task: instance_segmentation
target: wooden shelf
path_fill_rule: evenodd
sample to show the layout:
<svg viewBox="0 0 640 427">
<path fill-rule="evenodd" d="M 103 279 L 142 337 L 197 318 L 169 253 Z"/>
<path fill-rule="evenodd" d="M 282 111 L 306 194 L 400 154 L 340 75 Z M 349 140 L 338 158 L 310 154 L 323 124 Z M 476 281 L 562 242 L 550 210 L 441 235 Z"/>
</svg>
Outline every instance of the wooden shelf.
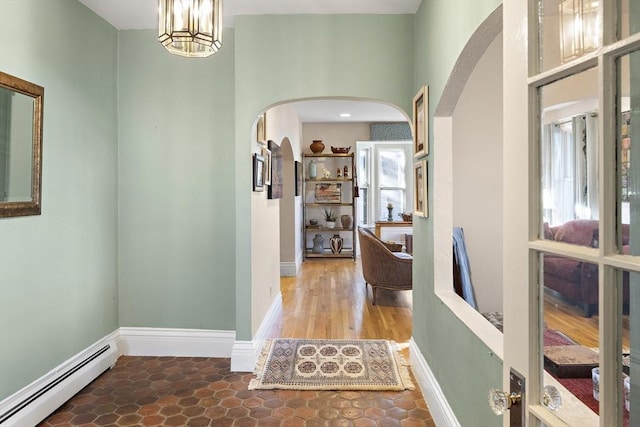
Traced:
<svg viewBox="0 0 640 427">
<path fill-rule="evenodd" d="M 304 157 L 310 158 L 327 157 L 345 157 L 345 158 L 354 156 L 354 152 L 351 152 L 347 153 L 322 153 L 304 154 Z"/>
<path fill-rule="evenodd" d="M 313 202 L 304 204 L 308 207 L 316 207 L 325 206 L 323 207 L 332 206 L 351 206 L 354 204 L 352 203 L 344 203 L 324 202 Z"/>
<path fill-rule="evenodd" d="M 304 178 L 305 182 L 309 182 L 310 183 L 314 182 L 319 183 L 323 183 L 342 182 L 350 182 L 354 180 L 351 178 L 318 178 L 314 179 L 308 178 Z"/>
<path fill-rule="evenodd" d="M 354 258 L 353 249 L 347 249 L 343 248 L 341 253 L 337 254 L 332 253 L 330 249 L 326 249 L 322 254 L 313 253 L 311 249 L 306 249 L 305 254 L 305 258 Z"/>
<path fill-rule="evenodd" d="M 305 227 L 306 231 L 314 231 L 331 232 L 333 231 L 337 232 L 339 231 L 352 232 L 356 229 L 354 228 L 347 228 L 337 227 L 333 228 L 321 227 L 307 226 Z"/>
<path fill-rule="evenodd" d="M 310 240 L 314 233 L 339 234 L 351 248 L 343 248 L 340 254 L 333 254 L 330 248 L 325 248 L 321 254 L 313 253 L 312 248 L 305 248 L 304 253 L 304 258 L 351 258 L 355 260 L 357 239 L 355 226 L 348 228 L 339 227 L 329 228 L 322 224 L 318 226 L 308 226 L 308 220 L 315 217 L 320 218 L 319 209 L 332 209 L 339 219 L 340 215 L 348 214 L 353 218 L 354 224 L 357 219 L 353 171 L 355 167 L 355 153 L 336 154 L 332 153 L 319 153 L 317 154 L 303 154 L 303 190 L 302 194 L 303 206 L 303 221 L 305 225 L 302 238 L 306 246 L 310 244 Z M 324 159 L 317 163 L 321 164 L 323 168 L 334 171 L 348 169 L 350 177 L 331 177 L 327 178 L 319 177 L 314 179 L 308 178 L 307 169 L 311 160 Z M 316 201 L 315 192 L 318 188 L 318 184 L 333 184 L 336 188 L 329 198 L 338 202 Z M 337 188 L 341 189 L 339 198 Z"/>
</svg>

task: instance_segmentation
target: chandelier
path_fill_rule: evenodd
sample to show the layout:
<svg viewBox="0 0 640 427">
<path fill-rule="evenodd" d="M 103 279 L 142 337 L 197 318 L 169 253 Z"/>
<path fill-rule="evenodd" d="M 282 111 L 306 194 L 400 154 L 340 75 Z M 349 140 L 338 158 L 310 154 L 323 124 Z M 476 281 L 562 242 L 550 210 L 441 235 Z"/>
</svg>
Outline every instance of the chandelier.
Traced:
<svg viewBox="0 0 640 427">
<path fill-rule="evenodd" d="M 600 46 L 600 31 L 601 27 L 600 12 L 600 5 L 598 0 L 562 0 L 559 5 L 560 24 L 561 54 L 562 62 L 566 62 L 582 56 L 587 53 L 594 51 Z"/>
<path fill-rule="evenodd" d="M 222 0 L 159 0 L 159 31 L 158 40 L 170 53 L 187 57 L 207 57 L 218 51 L 222 45 L 221 41 L 222 37 Z"/>
</svg>

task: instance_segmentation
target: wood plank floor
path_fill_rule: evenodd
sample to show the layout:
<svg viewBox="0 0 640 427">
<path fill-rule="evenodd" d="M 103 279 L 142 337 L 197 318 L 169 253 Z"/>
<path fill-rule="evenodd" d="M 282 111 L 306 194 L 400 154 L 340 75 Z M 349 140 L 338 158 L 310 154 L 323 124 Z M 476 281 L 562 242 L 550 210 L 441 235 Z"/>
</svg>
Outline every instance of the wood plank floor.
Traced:
<svg viewBox="0 0 640 427">
<path fill-rule="evenodd" d="M 547 327 L 560 331 L 578 343 L 587 347 L 594 348 L 599 347 L 599 315 L 594 315 L 589 318 L 584 317 L 580 308 L 573 306 L 569 303 L 545 292 L 544 301 L 544 320 Z M 629 316 L 625 315 L 623 318 L 623 352 L 628 352 L 630 347 L 629 338 Z"/>
<path fill-rule="evenodd" d="M 396 341 L 403 347 L 407 346 L 412 334 L 412 304 L 411 291 L 402 291 L 396 292 L 379 290 L 377 304 L 372 306 L 372 295 L 370 286 L 366 288 L 359 259 L 355 262 L 348 259 L 310 259 L 303 262 L 298 277 L 282 277 L 281 284 L 283 306 L 282 315 L 277 324 L 270 332 L 270 337 L 301 338 L 368 339 L 387 339 Z"/>
</svg>

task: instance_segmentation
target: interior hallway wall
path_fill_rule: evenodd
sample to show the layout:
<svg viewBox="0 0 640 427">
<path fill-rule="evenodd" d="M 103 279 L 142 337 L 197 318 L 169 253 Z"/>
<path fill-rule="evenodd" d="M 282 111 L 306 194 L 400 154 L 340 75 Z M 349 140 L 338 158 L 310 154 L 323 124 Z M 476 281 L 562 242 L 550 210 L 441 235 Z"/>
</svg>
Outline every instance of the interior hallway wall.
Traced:
<svg viewBox="0 0 640 427">
<path fill-rule="evenodd" d="M 475 68 L 462 93 L 453 116 L 453 226 L 463 227 L 478 309 L 482 312 L 502 312 L 502 233 L 502 184 L 502 142 L 502 37 L 500 36 L 491 44 Z"/>
<path fill-rule="evenodd" d="M 248 268 L 247 256 L 235 258 L 235 194 L 233 190 L 234 165 L 234 39 L 232 30 L 225 30 L 223 48 L 212 57 L 193 59 L 169 54 L 156 40 L 157 34 L 152 30 L 119 31 L 119 96 L 118 100 L 119 138 L 118 150 L 119 264 L 120 326 L 225 330 L 233 331 L 235 327 L 235 266 L 237 262 Z"/>
<path fill-rule="evenodd" d="M 117 174 L 117 31 L 78 2 L 65 0 L 2 0 L 0 4 L 0 16 L 4 19 L 0 29 L 0 69 L 4 72 L 44 87 L 43 157 L 42 164 L 42 215 L 0 219 L 0 386 L 0 400 L 12 394 L 116 329 L 118 324 L 117 265 L 117 205 L 116 190 Z M 47 42 L 43 42 L 41 35 L 47 35 Z"/>
</svg>

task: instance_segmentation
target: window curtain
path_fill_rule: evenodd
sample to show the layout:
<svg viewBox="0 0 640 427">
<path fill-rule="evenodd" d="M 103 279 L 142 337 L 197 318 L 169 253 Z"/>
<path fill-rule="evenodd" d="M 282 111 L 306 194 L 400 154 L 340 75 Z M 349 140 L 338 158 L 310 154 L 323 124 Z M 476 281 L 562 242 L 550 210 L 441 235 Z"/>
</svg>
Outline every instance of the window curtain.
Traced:
<svg viewBox="0 0 640 427">
<path fill-rule="evenodd" d="M 575 150 L 575 192 L 576 198 L 575 213 L 575 217 L 581 219 L 598 219 L 599 215 L 598 194 L 598 153 L 597 149 L 598 127 L 597 115 L 593 114 L 576 116 L 572 119 L 573 135 Z"/>
<path fill-rule="evenodd" d="M 552 123 L 544 126 L 542 142 L 543 187 L 543 204 L 544 220 L 552 226 L 562 224 L 574 218 L 575 196 L 574 191 L 575 168 L 574 153 L 575 149 L 571 135 L 571 124 Z"/>
</svg>

